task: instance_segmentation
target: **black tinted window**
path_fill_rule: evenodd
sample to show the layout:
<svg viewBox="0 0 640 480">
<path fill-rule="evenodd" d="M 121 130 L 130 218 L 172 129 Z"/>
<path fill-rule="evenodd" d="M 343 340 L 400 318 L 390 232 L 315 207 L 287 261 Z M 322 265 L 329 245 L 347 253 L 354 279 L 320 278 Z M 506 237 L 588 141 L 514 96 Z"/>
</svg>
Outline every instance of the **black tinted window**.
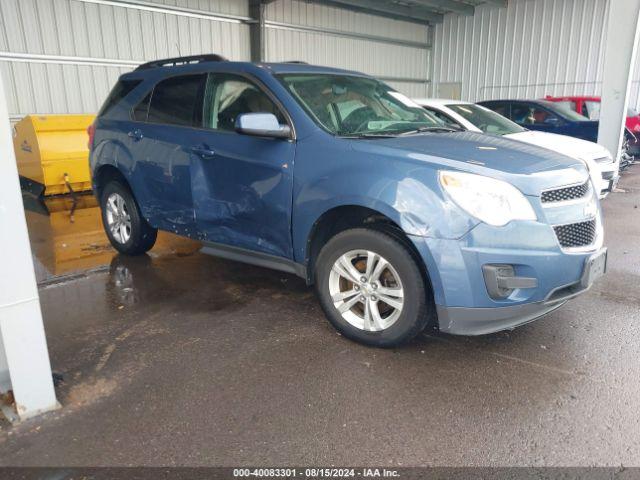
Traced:
<svg viewBox="0 0 640 480">
<path fill-rule="evenodd" d="M 509 104 L 503 103 L 499 103 L 495 104 L 491 104 L 485 106 L 488 106 L 486 107 L 505 117 L 509 118 L 513 120 L 510 108 L 509 109 Z"/>
<path fill-rule="evenodd" d="M 146 122 L 148 113 L 149 105 L 151 97 L 151 92 L 133 109 L 133 119 L 137 121 L 141 121 Z"/>
<path fill-rule="evenodd" d="M 98 115 L 100 116 L 104 115 L 115 106 L 135 88 L 143 81 L 140 80 L 119 80 L 110 93 L 107 99 L 103 105 Z"/>
<path fill-rule="evenodd" d="M 531 124 L 535 123 L 532 113 L 532 110 L 530 106 L 526 104 L 513 104 L 511 110 L 511 119 L 515 122 L 519 124 Z"/>
<path fill-rule="evenodd" d="M 154 123 L 160 123 L 187 126 L 202 126 L 202 99 L 206 78 L 206 74 L 171 77 L 157 84 L 152 94 L 148 114 L 148 121 Z"/>
</svg>

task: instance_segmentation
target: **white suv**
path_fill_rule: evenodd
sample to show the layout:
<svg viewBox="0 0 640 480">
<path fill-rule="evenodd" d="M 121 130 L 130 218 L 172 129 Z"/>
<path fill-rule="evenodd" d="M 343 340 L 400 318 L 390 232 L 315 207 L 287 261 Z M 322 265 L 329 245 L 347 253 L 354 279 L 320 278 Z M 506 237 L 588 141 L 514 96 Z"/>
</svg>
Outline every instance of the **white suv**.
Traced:
<svg viewBox="0 0 640 480">
<path fill-rule="evenodd" d="M 416 102 L 448 125 L 471 131 L 497 135 L 542 147 L 581 160 L 586 164 L 593 182 L 603 199 L 612 190 L 617 173 L 615 164 L 609 151 L 604 147 L 596 143 L 563 135 L 544 132 L 527 130 L 499 114 L 480 105 L 457 100 L 439 99 L 415 99 Z"/>
</svg>

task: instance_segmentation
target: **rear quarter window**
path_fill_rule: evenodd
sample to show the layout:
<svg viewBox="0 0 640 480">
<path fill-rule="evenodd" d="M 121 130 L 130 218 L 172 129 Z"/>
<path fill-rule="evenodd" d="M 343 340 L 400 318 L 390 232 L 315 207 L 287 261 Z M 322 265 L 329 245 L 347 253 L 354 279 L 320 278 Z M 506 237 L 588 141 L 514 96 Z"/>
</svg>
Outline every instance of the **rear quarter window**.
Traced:
<svg viewBox="0 0 640 480">
<path fill-rule="evenodd" d="M 142 80 L 119 80 L 113 88 L 99 112 L 97 116 L 102 116 L 106 114 L 117 105 L 132 91 L 139 85 L 142 83 Z"/>
<path fill-rule="evenodd" d="M 146 122 L 147 120 L 148 112 L 150 101 L 153 92 L 149 92 L 142 101 L 135 106 L 132 113 L 133 119 L 136 121 Z"/>
<path fill-rule="evenodd" d="M 184 75 L 168 78 L 158 83 L 152 92 L 148 111 L 147 120 L 152 123 L 167 124 L 182 126 L 202 126 L 203 99 L 207 76 L 206 74 L 194 74 L 192 75 Z"/>
</svg>

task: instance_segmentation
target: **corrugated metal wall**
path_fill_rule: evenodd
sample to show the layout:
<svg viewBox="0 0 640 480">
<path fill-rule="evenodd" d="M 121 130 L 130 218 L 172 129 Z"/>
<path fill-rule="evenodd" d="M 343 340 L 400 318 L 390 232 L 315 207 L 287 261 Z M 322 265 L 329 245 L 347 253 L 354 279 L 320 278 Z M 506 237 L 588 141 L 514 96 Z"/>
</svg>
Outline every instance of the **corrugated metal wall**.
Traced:
<svg viewBox="0 0 640 480">
<path fill-rule="evenodd" d="M 602 80 L 602 55 L 608 0 L 510 0 L 507 9 L 487 5 L 477 7 L 475 16 L 446 15 L 444 23 L 436 27 L 433 51 L 423 46 L 429 43 L 430 30 L 424 26 L 293 0 L 277 0 L 267 6 L 266 58 L 273 61 L 294 59 L 363 71 L 384 78 L 396 88 L 412 96 L 437 95 L 439 84 L 460 82 L 462 99 L 475 100 L 503 97 L 541 97 L 547 94 L 599 94 Z M 11 115 L 30 113 L 95 112 L 119 74 L 146 60 L 162 57 L 216 51 L 236 60 L 249 60 L 249 28 L 242 20 L 248 18 L 248 1 L 243 0 L 0 0 L 0 73 L 5 81 Z M 632 89 L 632 104 L 640 109 L 640 62 L 637 62 Z M 373 35 L 392 39 L 392 43 L 369 38 Z M 433 70 L 433 88 L 427 83 Z M 357 39 L 343 34 L 356 34 Z"/>
<path fill-rule="evenodd" d="M 316 64 L 333 66 L 361 71 L 382 78 L 395 88 L 411 96 L 425 96 L 429 90 L 430 50 L 423 47 L 429 43 L 429 27 L 330 7 L 291 0 L 279 0 L 268 5 L 266 11 L 267 26 L 266 39 L 266 59 L 272 61 L 301 60 Z M 338 35 L 337 32 L 354 33 L 364 36 L 371 35 L 382 36 L 407 42 L 404 46 L 365 38 L 350 38 Z M 273 22 L 324 29 L 328 31 L 338 31 L 331 34 L 312 31 L 296 31 L 268 23 Z M 392 81 L 394 77 L 404 81 Z"/>
<path fill-rule="evenodd" d="M 119 75 L 146 60 L 214 51 L 234 60 L 250 60 L 250 51 L 247 0 L 0 0 L 0 72 L 5 82 L 10 113 L 14 118 L 29 113 L 83 113 L 96 112 Z M 424 47 L 428 40 L 428 27 L 289 0 L 278 0 L 267 7 L 266 56 L 270 61 L 295 59 L 358 70 L 385 77 L 402 77 L 405 81 L 389 83 L 409 95 L 424 96 L 428 88 L 429 50 Z M 330 34 L 291 29 L 296 26 L 335 30 Z M 363 38 L 371 33 L 397 40 L 391 43 Z M 362 38 L 348 38 L 345 34 L 359 33 Z"/>
<path fill-rule="evenodd" d="M 0 0 L 0 73 L 5 81 L 10 115 L 17 116 L 32 113 L 75 113 L 96 112 L 119 75 L 145 60 L 173 56 L 215 51 L 236 60 L 247 60 L 249 56 L 248 26 L 233 18 L 212 18 L 210 12 L 245 17 L 248 13 L 247 1 L 225 0 L 158 0 L 120 5 L 106 0 Z M 183 7 L 190 11 L 154 11 L 153 2 L 161 7 L 165 5 Z"/>
<path fill-rule="evenodd" d="M 608 0 L 509 0 L 507 9 L 485 6 L 478 7 L 474 17 L 447 15 L 443 24 L 437 26 L 435 36 L 433 86 L 433 94 L 437 96 L 438 84 L 461 82 L 461 99 L 472 101 L 502 98 L 539 98 L 545 95 L 600 94 L 602 78 L 603 56 L 608 7 Z M 639 105 L 638 88 L 640 84 L 640 64 L 637 64 L 632 89 L 632 105 Z"/>
</svg>

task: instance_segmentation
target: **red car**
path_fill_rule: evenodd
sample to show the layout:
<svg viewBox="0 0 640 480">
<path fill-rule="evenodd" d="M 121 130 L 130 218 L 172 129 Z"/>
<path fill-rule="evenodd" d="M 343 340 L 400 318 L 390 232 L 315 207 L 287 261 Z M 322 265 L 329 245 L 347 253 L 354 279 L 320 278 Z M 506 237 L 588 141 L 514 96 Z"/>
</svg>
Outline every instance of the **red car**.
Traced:
<svg viewBox="0 0 640 480">
<path fill-rule="evenodd" d="M 547 95 L 544 100 L 558 103 L 571 110 L 575 111 L 592 120 L 599 120 L 601 97 L 595 96 L 569 96 L 555 97 Z M 623 146 L 623 152 L 625 152 L 631 157 L 640 157 L 640 113 L 633 108 L 629 107 L 627 112 L 626 123 L 627 134 L 625 136 L 625 143 Z"/>
<path fill-rule="evenodd" d="M 545 100 L 559 103 L 568 108 L 579 113 L 592 120 L 599 120 L 601 98 L 597 96 L 566 96 L 560 97 L 546 96 Z M 640 131 L 640 116 L 639 112 L 632 108 L 628 108 L 626 123 L 627 128 L 637 136 Z"/>
</svg>

